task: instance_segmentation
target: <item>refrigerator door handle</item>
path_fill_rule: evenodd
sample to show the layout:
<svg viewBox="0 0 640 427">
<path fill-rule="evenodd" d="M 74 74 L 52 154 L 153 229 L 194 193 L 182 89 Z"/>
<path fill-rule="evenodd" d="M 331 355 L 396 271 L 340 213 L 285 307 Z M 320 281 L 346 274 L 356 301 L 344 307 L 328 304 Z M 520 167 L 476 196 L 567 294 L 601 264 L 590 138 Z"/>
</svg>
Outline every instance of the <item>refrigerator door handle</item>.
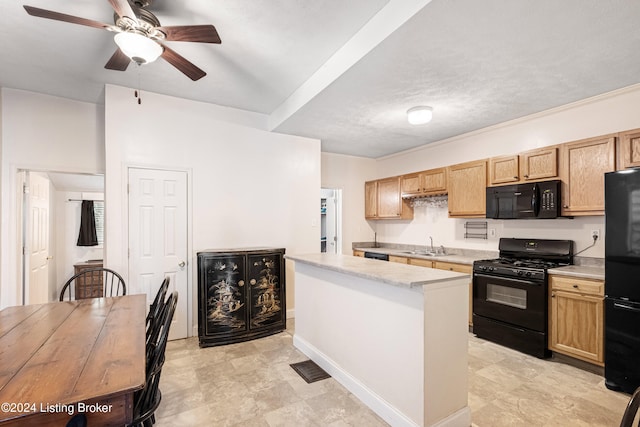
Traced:
<svg viewBox="0 0 640 427">
<path fill-rule="evenodd" d="M 640 312 L 640 308 L 638 308 L 624 304 L 618 303 L 617 302 L 613 304 L 615 308 L 619 308 L 622 309 L 636 312 Z"/>
</svg>

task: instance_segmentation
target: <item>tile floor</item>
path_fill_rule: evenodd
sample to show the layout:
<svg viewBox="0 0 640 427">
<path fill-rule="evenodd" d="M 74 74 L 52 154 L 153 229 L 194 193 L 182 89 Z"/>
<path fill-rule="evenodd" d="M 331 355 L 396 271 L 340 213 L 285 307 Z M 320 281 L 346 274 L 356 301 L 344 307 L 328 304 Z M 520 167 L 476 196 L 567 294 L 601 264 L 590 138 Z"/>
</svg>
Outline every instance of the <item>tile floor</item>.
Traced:
<svg viewBox="0 0 640 427">
<path fill-rule="evenodd" d="M 291 325 L 287 331 L 270 337 L 243 343 L 200 349 L 196 337 L 168 343 L 161 383 L 163 400 L 156 413 L 157 427 L 172 426 L 217 426 L 269 427 L 280 426 L 376 427 L 388 425 L 332 378 L 307 385 L 288 365 L 308 359 L 291 345 L 293 331 Z M 556 360 L 540 360 L 477 338 L 470 334 L 469 347 L 469 401 L 473 425 L 478 427 L 523 426 L 618 426 L 628 400 L 627 395 L 606 390 L 601 376 Z"/>
</svg>

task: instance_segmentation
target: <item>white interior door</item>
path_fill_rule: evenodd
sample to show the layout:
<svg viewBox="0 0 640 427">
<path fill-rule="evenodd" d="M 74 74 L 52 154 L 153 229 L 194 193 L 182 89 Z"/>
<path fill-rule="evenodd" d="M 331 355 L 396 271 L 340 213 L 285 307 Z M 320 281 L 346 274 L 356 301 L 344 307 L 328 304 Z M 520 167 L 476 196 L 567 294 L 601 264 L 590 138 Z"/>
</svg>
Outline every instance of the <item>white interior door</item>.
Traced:
<svg viewBox="0 0 640 427">
<path fill-rule="evenodd" d="M 25 304 L 37 304 L 49 302 L 48 270 L 49 252 L 49 191 L 50 183 L 47 177 L 37 173 L 27 172 L 25 192 L 26 216 L 25 238 L 26 246 L 24 253 L 27 254 L 28 261 L 25 289 Z"/>
<path fill-rule="evenodd" d="M 187 234 L 187 172 L 177 171 L 130 168 L 128 180 L 129 186 L 129 264 L 128 293 L 145 293 L 149 304 L 152 302 L 165 276 L 170 276 L 169 293 L 177 289 L 179 296 L 176 311 L 170 331 L 170 340 L 188 337 L 188 297 L 187 251 L 188 247 Z"/>
</svg>

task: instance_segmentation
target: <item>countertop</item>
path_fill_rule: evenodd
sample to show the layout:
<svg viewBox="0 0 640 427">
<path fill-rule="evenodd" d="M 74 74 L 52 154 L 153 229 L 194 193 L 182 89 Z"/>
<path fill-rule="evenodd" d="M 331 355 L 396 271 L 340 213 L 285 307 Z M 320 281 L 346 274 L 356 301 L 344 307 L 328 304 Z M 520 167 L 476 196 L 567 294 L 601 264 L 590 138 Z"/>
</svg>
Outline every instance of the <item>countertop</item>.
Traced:
<svg viewBox="0 0 640 427">
<path fill-rule="evenodd" d="M 468 265 L 472 265 L 475 260 L 481 259 L 485 259 L 488 257 L 483 257 L 477 258 L 477 257 L 455 254 L 447 254 L 435 256 L 431 256 L 407 253 L 407 249 L 383 248 L 360 247 L 356 247 L 352 249 L 366 252 L 370 252 L 402 257 L 422 259 L 436 261 L 455 263 Z"/>
<path fill-rule="evenodd" d="M 377 248 L 369 247 L 354 247 L 353 250 L 365 251 L 409 258 L 414 258 L 469 265 L 472 265 L 475 260 L 496 258 L 498 256 L 488 256 L 484 255 L 472 256 L 456 254 L 448 254 L 436 256 L 428 256 L 416 254 L 409 254 L 407 249 L 402 249 L 382 247 Z M 550 269 L 548 270 L 548 274 L 554 274 L 594 280 L 604 280 L 604 266 L 584 265 L 572 265 Z"/>
<path fill-rule="evenodd" d="M 605 280 L 605 274 L 604 267 L 573 265 L 571 265 L 562 267 L 550 269 L 548 270 L 548 274 L 552 275 L 562 275 L 595 280 Z"/>
<path fill-rule="evenodd" d="M 444 270 L 432 269 L 423 267 L 352 256 L 321 253 L 284 256 L 286 259 L 341 273 L 347 274 L 388 284 L 401 287 L 411 288 L 463 278 L 470 275 Z"/>
</svg>

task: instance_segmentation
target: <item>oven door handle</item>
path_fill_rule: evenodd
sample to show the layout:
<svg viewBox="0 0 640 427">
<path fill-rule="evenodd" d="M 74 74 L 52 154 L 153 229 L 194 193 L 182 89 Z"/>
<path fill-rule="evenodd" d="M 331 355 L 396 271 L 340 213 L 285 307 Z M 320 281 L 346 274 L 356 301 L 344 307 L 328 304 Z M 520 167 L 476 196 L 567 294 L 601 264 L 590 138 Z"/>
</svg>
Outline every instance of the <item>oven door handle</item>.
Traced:
<svg viewBox="0 0 640 427">
<path fill-rule="evenodd" d="M 496 279 L 513 283 L 515 282 L 524 286 L 541 286 L 543 283 L 530 280 L 522 280 L 517 278 L 505 277 L 501 276 L 489 275 L 474 272 L 473 275 L 474 280 L 476 277 L 486 279 Z"/>
</svg>

